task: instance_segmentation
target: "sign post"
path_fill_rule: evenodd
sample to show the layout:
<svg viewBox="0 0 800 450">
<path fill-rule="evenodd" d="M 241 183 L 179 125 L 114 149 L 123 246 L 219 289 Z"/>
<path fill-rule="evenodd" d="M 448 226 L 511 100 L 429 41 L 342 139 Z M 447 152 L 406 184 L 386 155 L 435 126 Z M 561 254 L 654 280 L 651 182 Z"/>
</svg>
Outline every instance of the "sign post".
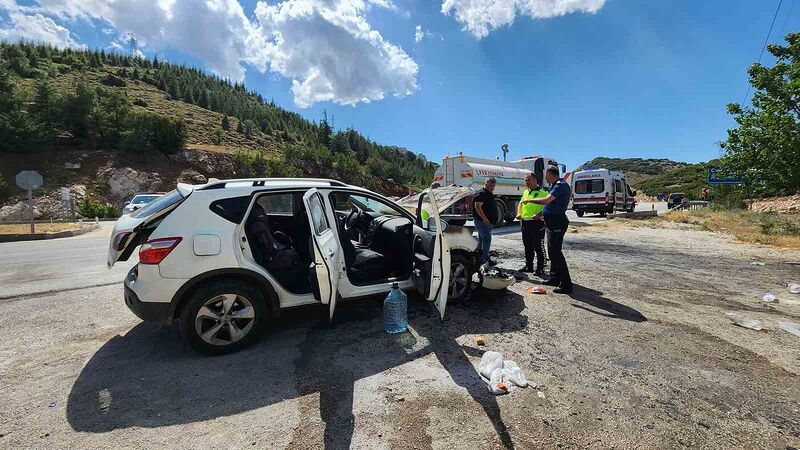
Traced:
<svg viewBox="0 0 800 450">
<path fill-rule="evenodd" d="M 39 188 L 43 185 L 43 177 L 38 172 L 34 171 L 25 170 L 18 173 L 15 178 L 17 186 L 27 191 L 29 209 L 30 225 L 30 230 L 31 234 L 35 234 L 34 215 L 34 207 L 32 191 Z"/>
</svg>

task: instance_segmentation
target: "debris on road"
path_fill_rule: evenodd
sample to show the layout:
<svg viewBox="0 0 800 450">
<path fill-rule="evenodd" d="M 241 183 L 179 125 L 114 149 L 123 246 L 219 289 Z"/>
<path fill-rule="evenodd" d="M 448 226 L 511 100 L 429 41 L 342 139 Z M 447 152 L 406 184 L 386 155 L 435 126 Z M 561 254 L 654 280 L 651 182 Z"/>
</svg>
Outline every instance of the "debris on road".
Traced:
<svg viewBox="0 0 800 450">
<path fill-rule="evenodd" d="M 535 287 L 531 287 L 528 289 L 528 293 L 533 294 L 545 294 L 547 293 L 546 289 L 540 286 L 533 286 Z"/>
<path fill-rule="evenodd" d="M 788 289 L 790 293 L 795 294 L 800 294 L 800 283 L 789 283 L 788 285 Z"/>
<path fill-rule="evenodd" d="M 475 338 L 476 344 L 476 345 L 483 346 L 486 344 L 486 340 L 485 339 L 483 336 L 479 336 Z"/>
<path fill-rule="evenodd" d="M 489 351 L 482 356 L 479 368 L 479 373 L 488 380 L 488 385 L 489 389 L 493 394 L 498 395 L 504 394 L 510 392 L 509 385 L 511 385 L 523 388 L 530 386 L 535 387 L 532 383 L 529 383 L 523 372 L 515 362 L 510 360 L 504 360 L 503 355 L 498 352 Z"/>
<path fill-rule="evenodd" d="M 745 318 L 738 314 L 734 313 L 726 313 L 725 315 L 736 325 L 746 328 L 758 331 L 764 330 L 761 321 L 754 319 L 749 319 Z"/>
<path fill-rule="evenodd" d="M 48 406 L 50 407 L 48 408 L 55 408 L 57 406 L 57 402 L 53 401 L 51 401 Z"/>
<path fill-rule="evenodd" d="M 750 263 L 752 264 L 750 265 L 761 266 L 765 266 L 765 263 L 760 261 L 754 261 Z"/>
<path fill-rule="evenodd" d="M 495 267 L 489 267 L 484 264 L 479 270 L 480 270 L 482 277 L 482 287 L 486 289 L 495 290 L 500 290 L 505 289 L 514 284 L 516 280 L 513 275 L 508 274 L 504 272 L 499 268 Z"/>
<path fill-rule="evenodd" d="M 785 331 L 798 337 L 800 337 L 800 324 L 791 322 L 779 321 L 778 323 L 780 328 Z"/>
<path fill-rule="evenodd" d="M 769 292 L 768 292 L 766 293 L 765 293 L 762 299 L 763 301 L 768 303 L 775 302 L 777 299 L 775 295 Z"/>
</svg>

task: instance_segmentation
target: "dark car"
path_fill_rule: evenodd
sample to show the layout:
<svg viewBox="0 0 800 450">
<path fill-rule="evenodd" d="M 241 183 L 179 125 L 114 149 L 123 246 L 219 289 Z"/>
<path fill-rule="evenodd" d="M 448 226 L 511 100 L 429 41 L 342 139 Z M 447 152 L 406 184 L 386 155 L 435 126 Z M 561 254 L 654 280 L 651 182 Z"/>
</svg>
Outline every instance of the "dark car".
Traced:
<svg viewBox="0 0 800 450">
<path fill-rule="evenodd" d="M 688 202 L 688 197 L 683 193 L 671 193 L 667 199 L 667 205 L 668 209 L 672 209 L 679 206 L 685 202 Z"/>
</svg>

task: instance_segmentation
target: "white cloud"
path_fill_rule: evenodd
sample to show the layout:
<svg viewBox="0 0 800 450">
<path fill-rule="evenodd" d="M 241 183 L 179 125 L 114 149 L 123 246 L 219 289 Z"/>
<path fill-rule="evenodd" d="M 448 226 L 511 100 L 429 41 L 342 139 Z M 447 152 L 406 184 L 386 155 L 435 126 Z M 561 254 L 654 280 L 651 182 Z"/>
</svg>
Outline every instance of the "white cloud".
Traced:
<svg viewBox="0 0 800 450">
<path fill-rule="evenodd" d="M 68 29 L 56 23 L 51 19 L 40 14 L 24 14 L 20 12 L 9 12 L 10 25 L 6 27 L 0 28 L 0 40 L 13 41 L 24 40 L 44 43 L 48 43 L 60 48 L 69 47 L 77 48 L 82 47 L 73 38 Z"/>
<path fill-rule="evenodd" d="M 248 63 L 263 72 L 269 70 L 291 80 L 296 104 L 304 108 L 322 100 L 351 105 L 383 99 L 386 94 L 402 97 L 417 90 L 417 64 L 399 47 L 384 40 L 380 33 L 372 29 L 365 16 L 368 8 L 375 7 L 397 10 L 392 0 L 288 0 L 271 4 L 261 1 L 255 6 L 255 19 L 248 18 L 238 0 L 37 0 L 33 6 L 20 6 L 11 0 L 0 0 L 0 9 L 15 9 L 54 17 L 63 21 L 85 20 L 101 29 L 112 26 L 119 37 L 133 32 L 140 47 L 155 51 L 176 49 L 204 61 L 209 69 L 223 76 L 242 80 Z"/>
<path fill-rule="evenodd" d="M 401 98 L 417 90 L 418 65 L 401 48 L 384 40 L 381 34 L 371 28 L 364 15 L 368 5 L 360 0 L 287 0 L 276 4 L 258 3 L 255 13 L 261 31 L 266 39 L 266 44 L 251 61 L 263 70 L 268 69 L 292 80 L 292 90 L 296 104 L 302 108 L 317 102 L 328 101 L 349 105 L 383 99 L 387 92 Z"/>
<path fill-rule="evenodd" d="M 419 43 L 425 37 L 425 33 L 423 30 L 421 25 L 417 25 L 415 31 L 415 43 Z"/>
<path fill-rule="evenodd" d="M 577 12 L 595 13 L 603 7 L 607 0 L 444 0 L 441 7 L 442 14 L 449 15 L 454 12 L 457 21 L 463 25 L 463 30 L 470 32 L 475 38 L 480 39 L 488 35 L 490 31 L 512 24 L 517 14 L 531 17 L 537 19 L 551 18 Z"/>
</svg>

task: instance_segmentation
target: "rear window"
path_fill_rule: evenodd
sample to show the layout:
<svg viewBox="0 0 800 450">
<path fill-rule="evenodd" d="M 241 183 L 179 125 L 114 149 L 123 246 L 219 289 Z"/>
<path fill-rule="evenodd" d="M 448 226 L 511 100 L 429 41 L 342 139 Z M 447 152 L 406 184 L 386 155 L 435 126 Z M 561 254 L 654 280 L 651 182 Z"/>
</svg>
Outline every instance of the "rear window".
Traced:
<svg viewBox="0 0 800 450">
<path fill-rule="evenodd" d="M 176 204 L 183 200 L 183 198 L 177 190 L 173 190 L 167 194 L 149 203 L 142 208 L 134 212 L 130 217 L 139 218 L 146 218 Z"/>
<path fill-rule="evenodd" d="M 139 204 L 146 204 L 160 197 L 160 195 L 138 195 L 133 198 L 130 203 L 138 205 Z"/>
<path fill-rule="evenodd" d="M 235 197 L 217 200 L 211 203 L 210 208 L 211 211 L 229 221 L 240 224 L 250 203 L 250 196 L 241 196 L 239 197 Z"/>
<path fill-rule="evenodd" d="M 574 189 L 576 194 L 592 194 L 601 193 L 605 191 L 604 180 L 600 179 L 595 179 L 591 180 L 582 180 L 576 181 Z"/>
</svg>

